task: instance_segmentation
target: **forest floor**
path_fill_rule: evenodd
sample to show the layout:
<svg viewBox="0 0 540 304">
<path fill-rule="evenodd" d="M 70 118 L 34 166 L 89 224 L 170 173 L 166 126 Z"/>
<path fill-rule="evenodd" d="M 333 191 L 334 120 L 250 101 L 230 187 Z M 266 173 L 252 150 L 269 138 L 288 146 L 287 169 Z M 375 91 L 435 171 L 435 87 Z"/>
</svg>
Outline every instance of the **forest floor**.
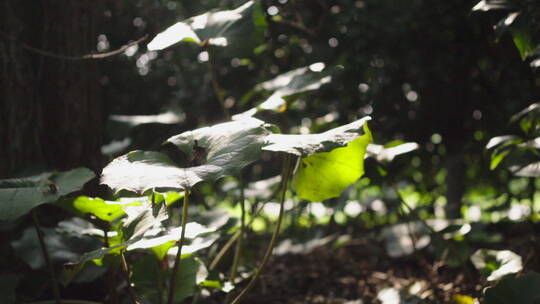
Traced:
<svg viewBox="0 0 540 304">
<path fill-rule="evenodd" d="M 302 304 L 306 303 L 337 304 L 360 304 L 373 303 L 396 304 L 431 303 L 472 303 L 470 298 L 466 301 L 457 301 L 462 295 L 482 300 L 483 289 L 494 284 L 485 279 L 467 258 L 471 255 L 465 256 L 465 262 L 458 266 L 451 266 L 434 258 L 433 248 L 429 246 L 405 257 L 391 258 L 385 252 L 385 243 L 367 238 L 359 238 L 350 241 L 345 245 L 339 247 L 329 246 L 321 246 L 304 253 L 289 253 L 273 256 L 260 280 L 247 296 L 242 303 L 273 304 Z M 537 253 L 540 245 L 536 240 L 538 229 L 536 224 L 532 231 L 530 225 L 495 225 L 489 229 L 503 233 L 503 241 L 492 247 L 514 251 L 523 257 L 525 270 L 538 270 L 539 266 Z M 215 294 L 209 299 L 204 299 L 204 303 L 223 303 L 224 294 Z M 236 290 L 241 290 L 248 280 L 244 280 Z"/>
</svg>

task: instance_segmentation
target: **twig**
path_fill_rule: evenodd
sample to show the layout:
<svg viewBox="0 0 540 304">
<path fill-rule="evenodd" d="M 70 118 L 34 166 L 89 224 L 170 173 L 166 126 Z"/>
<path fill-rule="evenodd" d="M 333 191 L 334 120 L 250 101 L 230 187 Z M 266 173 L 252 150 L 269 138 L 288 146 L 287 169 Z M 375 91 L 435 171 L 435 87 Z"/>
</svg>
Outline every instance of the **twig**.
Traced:
<svg viewBox="0 0 540 304">
<path fill-rule="evenodd" d="M 56 276 L 53 265 L 50 258 L 44 238 L 43 232 L 41 230 L 36 211 L 35 210 L 31 212 L 34 225 L 39 241 L 41 250 L 48 268 L 52 285 L 53 292 L 56 304 L 61 304 L 61 298 L 58 286 L 58 282 Z"/>
<path fill-rule="evenodd" d="M 262 271 L 268 262 L 272 253 L 274 247 L 278 237 L 281 226 L 284 210 L 284 204 L 287 188 L 289 177 L 291 173 L 292 156 L 287 153 L 284 163 L 282 177 L 282 194 L 281 196 L 279 213 L 276 225 L 269 244 L 260 266 L 257 270 L 252 278 L 248 284 L 241 292 L 230 304 L 238 304 L 255 284 L 262 273 Z"/>
<path fill-rule="evenodd" d="M 315 37 L 316 35 L 315 31 L 312 30 L 308 28 L 303 24 L 301 23 L 288 20 L 284 20 L 286 19 L 282 20 L 274 20 L 275 23 L 289 26 L 301 31 L 311 36 Z"/>
<path fill-rule="evenodd" d="M 181 253 L 185 238 L 185 233 L 187 221 L 188 214 L 189 200 L 189 190 L 185 189 L 184 198 L 182 212 L 182 218 L 181 223 L 182 229 L 180 239 L 177 243 L 178 247 L 178 250 L 176 255 L 174 264 L 169 283 L 168 299 L 167 304 L 173 304 L 174 299 L 174 295 L 176 280 L 177 273 L 178 271 L 181 258 Z"/>
<path fill-rule="evenodd" d="M 58 54 L 48 51 L 33 47 L 24 42 L 1 31 L 0 30 L 0 35 L 9 40 L 14 41 L 20 44 L 22 48 L 43 56 L 56 59 L 72 61 L 76 61 L 101 59 L 113 56 L 122 53 L 131 46 L 136 45 L 140 43 L 148 38 L 148 34 L 134 41 L 129 42 L 118 49 L 109 52 L 99 53 L 92 53 L 79 56 L 71 56 Z"/>
<path fill-rule="evenodd" d="M 129 267 L 125 258 L 125 256 L 124 252 L 121 252 L 120 256 L 123 273 L 127 284 L 127 289 L 128 293 L 131 298 L 133 304 L 139 304 L 136 298 L 136 295 L 130 282 L 130 280 Z"/>
<path fill-rule="evenodd" d="M 245 203 L 244 188 L 244 184 L 241 178 L 240 185 L 240 203 L 241 209 L 240 234 L 237 242 L 236 243 L 236 248 L 230 275 L 230 281 L 234 283 L 237 272 L 237 268 L 238 268 L 241 257 L 242 245 L 244 237 L 245 231 Z"/>
</svg>

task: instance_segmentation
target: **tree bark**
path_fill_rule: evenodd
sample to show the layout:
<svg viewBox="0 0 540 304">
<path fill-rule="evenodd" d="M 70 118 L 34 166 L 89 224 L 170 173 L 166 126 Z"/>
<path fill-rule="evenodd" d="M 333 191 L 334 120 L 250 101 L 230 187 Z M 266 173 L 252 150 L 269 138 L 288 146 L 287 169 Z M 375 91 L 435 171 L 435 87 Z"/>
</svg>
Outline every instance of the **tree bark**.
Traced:
<svg viewBox="0 0 540 304">
<path fill-rule="evenodd" d="M 42 170 L 55 169 L 62 170 L 83 165 L 97 170 L 101 166 L 100 155 L 103 115 L 99 92 L 98 74 L 96 62 L 89 60 L 70 60 L 48 55 L 39 51 L 66 56 L 78 56 L 91 52 L 96 46 L 95 22 L 97 9 L 95 0 L 64 1 L 58 0 L 3 0 L 0 5 L 0 66 L 2 75 L 0 85 L 0 178 Z"/>
</svg>

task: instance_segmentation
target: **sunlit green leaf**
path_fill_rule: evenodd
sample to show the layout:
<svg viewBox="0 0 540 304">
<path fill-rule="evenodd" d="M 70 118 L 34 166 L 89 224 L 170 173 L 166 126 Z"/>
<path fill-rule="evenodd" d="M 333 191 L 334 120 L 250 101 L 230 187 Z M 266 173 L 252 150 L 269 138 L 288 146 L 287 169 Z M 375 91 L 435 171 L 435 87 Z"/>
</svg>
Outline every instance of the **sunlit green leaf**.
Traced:
<svg viewBox="0 0 540 304">
<path fill-rule="evenodd" d="M 45 203 L 51 203 L 56 201 L 61 197 L 68 194 L 82 189 L 85 183 L 92 179 L 95 175 L 91 170 L 84 168 L 77 168 L 69 171 L 53 173 L 42 173 L 44 174 L 24 178 L 0 180 L 0 221 L 12 221 L 27 213 L 35 207 Z"/>
<path fill-rule="evenodd" d="M 365 134 L 358 138 L 350 142 L 344 147 L 337 148 L 329 152 L 323 152 L 310 155 L 301 159 L 298 171 L 295 175 L 292 184 L 300 198 L 312 201 L 320 201 L 331 198 L 340 196 L 344 189 L 357 181 L 364 173 L 364 157 L 367 145 L 372 141 L 371 132 L 365 123 L 364 128 Z"/>
<path fill-rule="evenodd" d="M 125 214 L 125 213 L 122 207 L 124 204 L 118 202 L 106 201 L 100 198 L 92 198 L 85 196 L 78 196 L 73 202 L 73 207 L 77 210 L 83 213 L 88 213 L 93 215 L 102 220 L 107 221 L 112 221 L 116 219 Z"/>
</svg>

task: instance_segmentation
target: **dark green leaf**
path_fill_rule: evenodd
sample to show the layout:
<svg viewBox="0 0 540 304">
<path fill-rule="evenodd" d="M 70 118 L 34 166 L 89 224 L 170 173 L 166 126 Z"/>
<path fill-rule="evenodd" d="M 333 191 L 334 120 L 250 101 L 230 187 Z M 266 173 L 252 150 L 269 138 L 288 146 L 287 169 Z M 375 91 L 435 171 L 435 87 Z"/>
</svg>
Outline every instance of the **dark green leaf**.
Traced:
<svg viewBox="0 0 540 304">
<path fill-rule="evenodd" d="M 50 173 L 44 173 L 40 175 L 25 178 L 0 180 L 0 221 L 12 221 L 27 213 L 35 207 L 45 203 L 51 203 L 56 201 L 61 197 L 68 194 L 82 189 L 83 185 L 95 176 L 91 170 L 84 168 L 77 168 L 66 172 Z"/>
<path fill-rule="evenodd" d="M 534 272 L 530 272 L 520 277 L 510 277 L 504 278 L 493 287 L 489 288 L 485 291 L 485 304 L 507 304 L 511 303 L 530 304 L 536 304 L 540 303 L 540 274 Z"/>
<path fill-rule="evenodd" d="M 519 51 L 521 59 L 524 60 L 528 57 L 534 55 L 536 48 L 536 44 L 533 43 L 533 39 L 529 30 L 521 27 L 516 27 L 512 29 L 512 32 L 514 43 Z"/>
<path fill-rule="evenodd" d="M 48 248 L 49 254 L 53 263 L 61 264 L 77 260 L 86 252 L 96 249 L 100 246 L 100 241 L 94 237 L 79 235 L 67 235 L 59 233 L 52 229 L 46 228 L 42 228 L 44 235 L 44 240 Z M 12 242 L 12 245 L 18 257 L 25 261 L 32 269 L 39 269 L 45 267 L 45 261 L 43 257 L 36 232 L 35 227 L 28 227 L 23 233 L 20 239 Z"/>
</svg>

